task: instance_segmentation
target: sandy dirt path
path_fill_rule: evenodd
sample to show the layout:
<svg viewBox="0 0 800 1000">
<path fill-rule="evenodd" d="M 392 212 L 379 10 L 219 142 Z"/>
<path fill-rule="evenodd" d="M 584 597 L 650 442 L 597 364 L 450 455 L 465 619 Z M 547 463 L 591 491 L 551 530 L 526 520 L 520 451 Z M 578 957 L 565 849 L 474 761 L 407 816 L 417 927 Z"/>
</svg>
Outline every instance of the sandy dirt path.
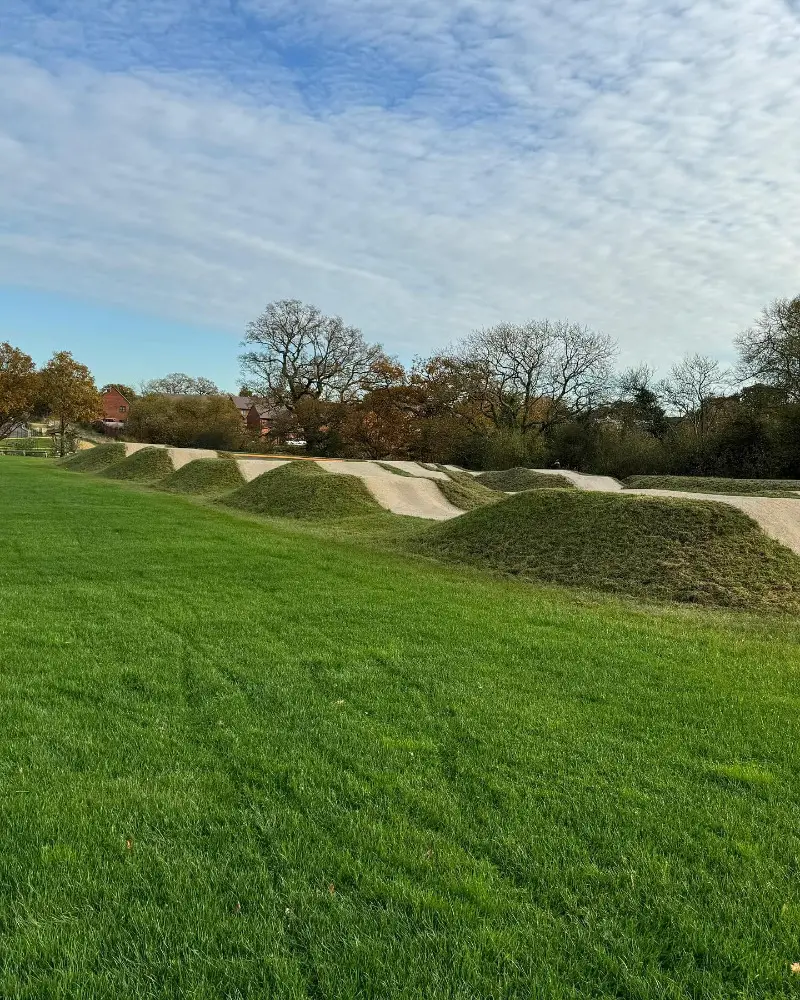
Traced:
<svg viewBox="0 0 800 1000">
<path fill-rule="evenodd" d="M 425 468 L 417 462 L 409 461 L 391 460 L 383 463 L 384 465 L 392 467 L 416 477 L 434 480 L 447 480 L 450 478 L 446 474 L 438 470 L 431 470 Z M 388 474 L 394 475 L 392 472 Z"/>
<path fill-rule="evenodd" d="M 216 459 L 218 456 L 216 451 L 207 449 L 198 449 L 180 448 L 168 447 L 167 451 L 175 470 L 179 469 L 190 462 L 200 459 Z"/>
<path fill-rule="evenodd" d="M 350 475 L 366 480 L 371 478 L 394 479 L 401 478 L 374 462 L 368 461 L 354 461 L 334 459 L 320 460 L 316 463 L 325 471 L 333 474 Z"/>
<path fill-rule="evenodd" d="M 237 459 L 236 463 L 245 482 L 249 482 L 266 472 L 288 463 L 288 460 L 266 459 Z"/>
<path fill-rule="evenodd" d="M 574 484 L 577 488 L 588 491 L 607 492 L 619 492 L 623 490 L 622 485 L 615 479 L 609 476 L 589 475 L 561 469 L 535 469 L 534 471 L 541 474 L 561 476 Z"/>
<path fill-rule="evenodd" d="M 364 483 L 381 506 L 393 513 L 436 520 L 444 520 L 459 516 L 465 512 L 449 503 L 432 480 L 425 478 L 407 478 L 388 473 L 386 477 L 364 477 Z"/>
</svg>

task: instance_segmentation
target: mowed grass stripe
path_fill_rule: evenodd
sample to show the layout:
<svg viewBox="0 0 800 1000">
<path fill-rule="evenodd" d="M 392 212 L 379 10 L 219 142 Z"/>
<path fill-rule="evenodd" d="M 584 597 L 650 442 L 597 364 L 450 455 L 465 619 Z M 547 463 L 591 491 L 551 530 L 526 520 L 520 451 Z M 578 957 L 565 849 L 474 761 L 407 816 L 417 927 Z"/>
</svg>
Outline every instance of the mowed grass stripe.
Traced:
<svg viewBox="0 0 800 1000">
<path fill-rule="evenodd" d="M 0 995 L 11 997 L 586 997 L 771 997 L 796 995 L 788 964 L 798 957 L 797 628 L 694 612 L 641 613 L 627 605 L 481 578 L 272 524 L 257 523 L 181 499 L 14 458 L 0 462 L 0 695 L 3 710 Z"/>
</svg>

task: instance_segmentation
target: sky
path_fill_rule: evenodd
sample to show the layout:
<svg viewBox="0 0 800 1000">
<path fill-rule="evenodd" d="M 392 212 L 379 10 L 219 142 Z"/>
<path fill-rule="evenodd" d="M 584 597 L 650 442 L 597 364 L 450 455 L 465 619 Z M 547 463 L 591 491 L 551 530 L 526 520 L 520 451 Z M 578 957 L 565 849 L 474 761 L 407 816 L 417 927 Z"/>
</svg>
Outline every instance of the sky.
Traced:
<svg viewBox="0 0 800 1000">
<path fill-rule="evenodd" d="M 405 362 L 443 347 L 478 326 L 548 317 L 582 322 L 619 340 L 621 366 L 644 360 L 662 371 L 688 351 L 733 360 L 732 339 L 773 297 L 800 294 L 800 0 L 618 0 L 612 5 L 583 0 L 37 0 L 2 0 L 0 7 L 0 335 L 43 361 L 56 349 L 69 349 L 103 381 L 138 382 L 176 369 L 212 378 L 228 390 L 238 386 L 238 355 L 245 324 L 274 299 L 298 297 L 346 320 Z"/>
</svg>

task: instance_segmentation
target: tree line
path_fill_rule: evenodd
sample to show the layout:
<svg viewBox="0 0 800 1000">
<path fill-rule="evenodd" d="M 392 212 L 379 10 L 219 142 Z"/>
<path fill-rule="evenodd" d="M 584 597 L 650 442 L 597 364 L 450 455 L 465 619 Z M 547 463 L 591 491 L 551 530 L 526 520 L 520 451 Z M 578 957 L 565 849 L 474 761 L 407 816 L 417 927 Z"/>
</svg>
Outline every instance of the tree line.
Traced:
<svg viewBox="0 0 800 1000">
<path fill-rule="evenodd" d="M 361 458 L 408 458 L 480 468 L 554 464 L 623 477 L 635 473 L 795 477 L 800 475 L 800 296 L 774 300 L 736 340 L 738 364 L 729 370 L 710 356 L 694 352 L 675 363 L 663 379 L 643 365 L 620 372 L 616 369 L 617 345 L 610 337 L 569 321 L 540 320 L 522 324 L 504 323 L 474 331 L 445 350 L 416 360 L 407 368 L 338 317 L 324 316 L 317 308 L 292 299 L 272 303 L 247 327 L 241 361 L 244 382 L 241 393 L 258 397 L 276 413 L 264 445 L 268 449 L 289 434 L 302 436 L 312 454 Z"/>
<path fill-rule="evenodd" d="M 402 458 L 480 468 L 554 464 L 622 477 L 638 473 L 800 478 L 800 298 L 774 300 L 736 340 L 738 363 L 728 370 L 716 359 L 696 352 L 683 358 L 661 379 L 645 364 L 619 372 L 617 344 L 608 336 L 574 322 L 544 319 L 522 324 L 503 323 L 473 331 L 449 347 L 405 366 L 356 328 L 297 300 L 274 301 L 247 326 L 243 343 L 241 395 L 256 398 L 265 414 L 266 433 L 247 431 L 236 408 L 211 380 L 175 373 L 144 384 L 138 393 L 123 384 L 117 386 L 132 404 L 125 433 L 132 439 L 183 446 L 274 451 L 290 439 L 303 439 L 308 454 L 369 459 Z M 23 352 L 6 343 L 0 346 L 0 439 L 26 418 L 47 415 L 57 424 L 62 452 L 69 425 L 99 420 L 103 407 L 90 373 L 67 352 L 59 352 L 39 371 Z"/>
</svg>

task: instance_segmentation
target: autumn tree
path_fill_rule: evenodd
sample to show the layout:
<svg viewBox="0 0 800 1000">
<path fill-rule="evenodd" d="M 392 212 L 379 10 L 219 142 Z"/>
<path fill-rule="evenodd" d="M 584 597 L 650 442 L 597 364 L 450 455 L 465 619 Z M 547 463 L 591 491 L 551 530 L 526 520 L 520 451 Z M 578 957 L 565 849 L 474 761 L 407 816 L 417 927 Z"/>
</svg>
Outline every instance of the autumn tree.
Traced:
<svg viewBox="0 0 800 1000">
<path fill-rule="evenodd" d="M 103 415 L 102 400 L 89 369 L 75 360 L 70 352 L 62 351 L 54 354 L 39 376 L 41 398 L 51 416 L 56 419 L 61 455 L 65 454 L 65 434 L 69 425 L 75 423 L 89 423 Z"/>
<path fill-rule="evenodd" d="M 781 392 L 786 400 L 795 403 L 800 402 L 800 295 L 792 299 L 776 299 L 765 308 L 753 326 L 742 332 L 736 339 L 740 357 L 737 373 L 742 381 L 756 380 Z"/>
<path fill-rule="evenodd" d="M 212 380 L 202 377 L 193 377 L 181 372 L 176 372 L 143 383 L 141 387 L 142 395 L 151 394 L 178 395 L 220 395 L 220 390 Z"/>
<path fill-rule="evenodd" d="M 0 345 L 0 440 L 9 437 L 18 424 L 28 419 L 37 402 L 38 390 L 38 380 L 33 359 L 19 349 L 3 341 Z"/>
<path fill-rule="evenodd" d="M 263 313 L 247 325 L 243 346 L 249 349 L 240 356 L 243 378 L 256 395 L 293 411 L 303 399 L 346 402 L 359 398 L 385 376 L 384 364 L 388 361 L 380 345 L 368 344 L 359 329 L 345 324 L 341 317 L 326 316 L 314 306 L 295 300 L 282 300 L 268 304 Z"/>
</svg>

